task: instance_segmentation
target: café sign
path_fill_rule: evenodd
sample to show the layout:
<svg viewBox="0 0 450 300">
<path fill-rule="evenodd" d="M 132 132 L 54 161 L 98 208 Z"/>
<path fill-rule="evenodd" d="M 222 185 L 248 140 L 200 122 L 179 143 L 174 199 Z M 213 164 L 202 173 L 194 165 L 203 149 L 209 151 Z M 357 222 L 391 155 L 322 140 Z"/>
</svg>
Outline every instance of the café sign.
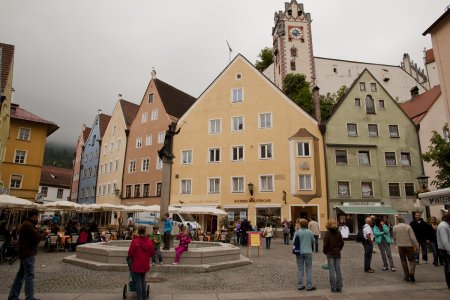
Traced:
<svg viewBox="0 0 450 300">
<path fill-rule="evenodd" d="M 259 199 L 252 198 L 248 199 L 235 199 L 234 202 L 237 203 L 270 203 L 271 201 L 271 199 Z"/>
<path fill-rule="evenodd" d="M 441 205 L 449 205 L 450 203 L 450 188 L 444 188 L 444 189 L 428 192 L 419 194 L 419 198 L 421 199 L 422 204 L 426 206 Z"/>
</svg>

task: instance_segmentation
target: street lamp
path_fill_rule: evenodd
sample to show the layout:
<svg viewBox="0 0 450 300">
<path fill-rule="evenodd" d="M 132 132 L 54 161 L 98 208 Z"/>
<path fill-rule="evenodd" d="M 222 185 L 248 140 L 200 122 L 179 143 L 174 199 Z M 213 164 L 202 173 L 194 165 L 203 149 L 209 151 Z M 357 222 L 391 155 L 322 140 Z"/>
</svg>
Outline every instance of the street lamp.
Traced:
<svg viewBox="0 0 450 300">
<path fill-rule="evenodd" d="M 254 193 L 254 184 L 250 182 L 248 185 L 249 192 L 252 197 Z"/>
<path fill-rule="evenodd" d="M 415 178 L 418 180 L 419 186 L 419 190 L 422 192 L 428 191 L 428 181 L 429 177 L 423 174 Z"/>
</svg>

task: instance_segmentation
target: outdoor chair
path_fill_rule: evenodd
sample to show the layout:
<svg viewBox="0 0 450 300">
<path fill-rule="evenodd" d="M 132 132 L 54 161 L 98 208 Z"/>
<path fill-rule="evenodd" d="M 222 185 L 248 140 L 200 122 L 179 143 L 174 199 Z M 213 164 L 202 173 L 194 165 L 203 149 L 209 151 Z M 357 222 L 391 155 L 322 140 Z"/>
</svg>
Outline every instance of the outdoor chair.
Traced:
<svg viewBox="0 0 450 300">
<path fill-rule="evenodd" d="M 61 244 L 59 235 L 55 235 L 53 234 L 48 236 L 47 248 L 47 252 L 49 252 L 50 248 L 53 247 L 57 250 L 55 251 L 59 251 L 60 248 L 64 250 L 64 248 Z"/>
<path fill-rule="evenodd" d="M 110 231 L 112 239 L 113 240 L 117 240 L 117 231 L 113 230 Z"/>
<path fill-rule="evenodd" d="M 71 251 L 75 251 L 76 249 L 77 244 L 78 242 L 79 234 L 72 234 L 71 237 L 71 241 L 70 245 L 71 247 Z"/>
<path fill-rule="evenodd" d="M 210 240 L 211 242 L 211 232 L 207 232 L 204 238 L 205 240 L 209 242 Z"/>
</svg>

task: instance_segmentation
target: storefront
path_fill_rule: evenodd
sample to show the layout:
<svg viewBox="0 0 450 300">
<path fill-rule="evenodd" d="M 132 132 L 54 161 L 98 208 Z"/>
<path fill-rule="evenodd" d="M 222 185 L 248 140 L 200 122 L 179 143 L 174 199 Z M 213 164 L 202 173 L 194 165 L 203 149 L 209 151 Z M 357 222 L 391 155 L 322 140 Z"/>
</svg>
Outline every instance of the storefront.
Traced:
<svg viewBox="0 0 450 300">
<path fill-rule="evenodd" d="M 302 218 L 308 220 L 312 219 L 313 218 L 320 223 L 319 212 L 319 206 L 314 204 L 307 204 L 303 205 L 290 205 L 290 216 L 292 221 L 296 221 L 297 219 Z"/>
<path fill-rule="evenodd" d="M 263 228 L 268 224 L 272 225 L 273 228 L 281 228 L 281 205 L 257 205 L 255 206 L 256 214 L 256 224 L 258 228 Z"/>
<path fill-rule="evenodd" d="M 224 209 L 228 214 L 228 221 L 230 222 L 232 221 L 236 223 L 238 222 L 242 222 L 244 219 L 248 219 L 248 205 L 238 206 L 225 206 Z"/>
</svg>

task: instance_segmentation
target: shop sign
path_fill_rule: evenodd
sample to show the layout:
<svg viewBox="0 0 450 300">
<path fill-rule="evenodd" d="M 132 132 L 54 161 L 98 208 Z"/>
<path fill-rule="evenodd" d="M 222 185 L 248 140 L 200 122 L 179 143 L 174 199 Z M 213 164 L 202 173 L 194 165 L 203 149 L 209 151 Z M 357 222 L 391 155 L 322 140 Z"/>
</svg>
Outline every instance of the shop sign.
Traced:
<svg viewBox="0 0 450 300">
<path fill-rule="evenodd" d="M 450 203 L 450 195 L 441 195 L 439 196 L 435 196 L 421 199 L 422 203 L 426 206 L 441 205 L 449 205 Z"/>
<path fill-rule="evenodd" d="M 246 256 L 250 257 L 251 251 L 251 250 L 253 247 L 257 247 L 258 251 L 258 256 L 260 257 L 262 256 L 261 241 L 261 237 L 260 232 L 248 232 L 247 235 L 248 246 L 247 253 L 248 255 Z"/>
<path fill-rule="evenodd" d="M 259 199 L 252 198 L 248 199 L 235 199 L 234 202 L 237 203 L 267 203 L 271 202 L 271 199 Z"/>
</svg>

